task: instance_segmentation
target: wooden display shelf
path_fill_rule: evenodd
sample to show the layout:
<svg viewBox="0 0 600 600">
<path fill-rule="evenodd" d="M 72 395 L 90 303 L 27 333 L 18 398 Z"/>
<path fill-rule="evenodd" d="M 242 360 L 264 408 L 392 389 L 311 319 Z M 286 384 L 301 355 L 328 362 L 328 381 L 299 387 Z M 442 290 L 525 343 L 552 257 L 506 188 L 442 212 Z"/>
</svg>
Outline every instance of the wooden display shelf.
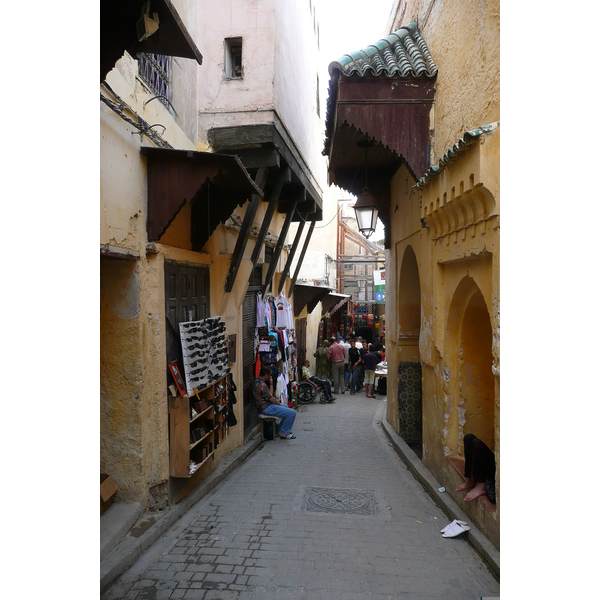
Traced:
<svg viewBox="0 0 600 600">
<path fill-rule="evenodd" d="M 210 406 L 202 412 L 196 415 L 196 417 L 195 417 L 190 420 L 190 424 L 203 417 L 204 416 L 206 416 L 208 412 L 214 408 L 214 406 L 212 405 Z"/>
<path fill-rule="evenodd" d="M 229 376 L 225 375 L 206 388 L 197 391 L 198 395 L 169 397 L 169 424 L 170 442 L 169 471 L 171 477 L 180 478 L 190 478 L 213 456 L 215 451 L 214 436 L 215 430 L 223 431 L 219 436 L 219 444 L 224 440 L 226 436 L 222 427 L 224 423 L 222 410 L 217 411 L 216 406 L 226 406 L 229 389 L 228 382 Z M 190 436 L 192 429 L 206 427 L 202 425 L 212 419 L 212 426 L 202 438 L 194 443 L 190 443 Z M 207 447 L 212 441 L 212 449 L 208 454 L 196 467 L 190 474 L 190 460 L 196 457 L 203 447 Z M 211 403 L 206 409 L 190 420 L 190 406 L 201 399 Z M 219 394 L 215 393 L 217 384 L 225 388 Z"/>
<path fill-rule="evenodd" d="M 210 458 L 214 455 L 214 450 L 213 452 L 209 453 L 205 459 L 200 463 L 196 465 L 196 467 L 193 471 L 189 473 L 188 477 L 190 477 L 194 474 L 206 463 L 207 463 Z"/>
<path fill-rule="evenodd" d="M 194 448 L 196 447 L 204 441 L 208 439 L 207 438 L 213 434 L 214 430 L 214 429 L 207 433 L 199 440 L 190 445 L 190 451 Z"/>
</svg>

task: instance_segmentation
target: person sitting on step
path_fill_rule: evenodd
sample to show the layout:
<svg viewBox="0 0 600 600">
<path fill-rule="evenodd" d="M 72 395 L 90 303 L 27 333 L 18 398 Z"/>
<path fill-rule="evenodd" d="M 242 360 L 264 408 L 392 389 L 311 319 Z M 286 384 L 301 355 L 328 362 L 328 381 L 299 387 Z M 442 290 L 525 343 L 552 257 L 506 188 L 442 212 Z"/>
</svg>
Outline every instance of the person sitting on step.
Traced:
<svg viewBox="0 0 600 600">
<path fill-rule="evenodd" d="M 464 483 L 457 487 L 457 491 L 462 491 L 469 490 L 463 500 L 470 501 L 482 496 L 487 495 L 491 502 L 496 503 L 495 490 L 495 473 L 496 467 L 494 453 L 488 448 L 486 444 L 474 435 L 469 433 L 464 436 L 465 470 L 464 476 L 468 478 Z"/>
<path fill-rule="evenodd" d="M 311 376 L 309 368 L 310 366 L 310 362 L 307 358 L 302 369 L 302 379 L 308 382 L 316 388 L 321 388 L 322 392 L 320 403 L 333 402 L 336 400 L 332 395 L 330 382 L 326 380 Z"/>
</svg>

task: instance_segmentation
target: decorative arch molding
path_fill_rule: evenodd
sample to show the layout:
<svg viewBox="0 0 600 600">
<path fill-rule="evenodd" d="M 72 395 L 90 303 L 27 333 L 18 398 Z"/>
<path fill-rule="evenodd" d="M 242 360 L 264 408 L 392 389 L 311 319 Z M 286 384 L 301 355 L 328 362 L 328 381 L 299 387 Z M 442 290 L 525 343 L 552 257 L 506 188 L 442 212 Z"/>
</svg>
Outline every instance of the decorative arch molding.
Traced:
<svg viewBox="0 0 600 600">
<path fill-rule="evenodd" d="M 468 235 L 474 237 L 478 230 L 483 234 L 486 230 L 488 221 L 497 219 L 496 202 L 492 193 L 482 184 L 477 184 L 456 196 L 454 195 L 455 187 L 451 188 L 450 198 L 446 192 L 429 202 L 422 202 L 421 217 L 431 230 L 432 240 L 437 240 L 456 233 L 455 241 L 459 238 L 463 241 Z M 464 189 L 464 180 L 459 183 Z"/>
<path fill-rule="evenodd" d="M 496 179 L 497 166 L 492 162 L 493 157 L 489 152 L 482 150 L 482 146 L 499 134 L 499 122 L 469 132 L 441 159 L 438 165 L 429 169 L 426 176 L 417 181 L 415 189 L 421 192 L 421 220 L 430 228 L 432 241 L 458 242 L 485 232 L 490 224 L 495 228 L 499 219 L 497 201 L 494 194 L 498 192 L 498 183 Z"/>
</svg>

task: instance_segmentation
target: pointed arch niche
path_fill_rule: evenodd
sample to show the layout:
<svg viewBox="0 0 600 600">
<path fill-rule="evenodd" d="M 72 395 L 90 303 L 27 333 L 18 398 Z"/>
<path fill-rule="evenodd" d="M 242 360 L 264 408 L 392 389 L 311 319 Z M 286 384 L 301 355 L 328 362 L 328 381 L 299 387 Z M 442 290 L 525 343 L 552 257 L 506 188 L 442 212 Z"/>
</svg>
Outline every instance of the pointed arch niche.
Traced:
<svg viewBox="0 0 600 600">
<path fill-rule="evenodd" d="M 490 449 L 495 450 L 494 427 L 494 378 L 492 370 L 492 331 L 490 315 L 483 294 L 473 279 L 467 275 L 461 280 L 453 296 L 448 317 L 447 338 L 447 363 L 450 367 L 450 391 L 452 395 L 451 413 L 446 415 L 448 436 L 448 446 L 451 453 L 463 454 L 463 436 L 468 433 L 472 433 L 482 440 Z"/>
<path fill-rule="evenodd" d="M 422 375 L 419 346 L 419 340 L 421 320 L 421 290 L 418 265 L 414 250 L 409 245 L 405 250 L 401 265 L 398 293 L 398 348 L 399 352 L 398 373 L 398 434 L 408 443 L 420 450 L 422 442 Z"/>
<path fill-rule="evenodd" d="M 421 294 L 419 272 L 416 256 L 411 246 L 407 246 L 403 257 L 399 279 L 398 300 L 398 316 L 400 357 L 402 361 L 420 362 L 419 345 L 419 340 L 421 320 Z"/>
</svg>

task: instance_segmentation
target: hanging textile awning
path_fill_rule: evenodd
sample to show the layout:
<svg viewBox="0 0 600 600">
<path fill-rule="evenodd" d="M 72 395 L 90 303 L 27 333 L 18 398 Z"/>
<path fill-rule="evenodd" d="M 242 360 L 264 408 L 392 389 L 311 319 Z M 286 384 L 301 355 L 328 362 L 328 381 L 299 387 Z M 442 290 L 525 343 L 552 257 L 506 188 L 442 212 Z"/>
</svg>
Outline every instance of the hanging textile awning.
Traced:
<svg viewBox="0 0 600 600">
<path fill-rule="evenodd" d="M 341 294 L 330 292 L 329 295 L 322 299 L 321 301 L 323 308 L 323 314 L 329 313 L 332 314 L 337 310 L 345 303 L 346 303 L 351 296 L 346 294 Z"/>
<path fill-rule="evenodd" d="M 331 309 L 330 314 L 331 315 L 332 315 L 339 310 L 348 304 L 350 296 L 341 300 Z"/>
</svg>

